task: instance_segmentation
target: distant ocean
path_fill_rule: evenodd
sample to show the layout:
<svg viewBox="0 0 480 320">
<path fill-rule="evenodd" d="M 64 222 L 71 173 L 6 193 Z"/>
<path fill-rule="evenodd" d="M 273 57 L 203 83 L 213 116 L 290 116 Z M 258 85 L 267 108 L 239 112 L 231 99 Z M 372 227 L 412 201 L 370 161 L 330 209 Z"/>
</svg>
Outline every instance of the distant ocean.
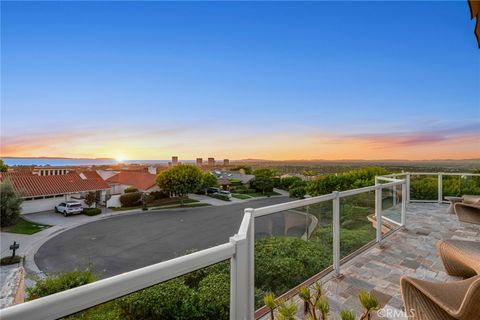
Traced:
<svg viewBox="0 0 480 320">
<path fill-rule="evenodd" d="M 4 159 L 2 158 L 5 164 L 10 166 L 19 165 L 26 165 L 47 166 L 45 165 L 54 166 L 82 166 L 99 165 L 103 165 L 118 164 L 117 160 L 109 159 L 105 160 L 99 159 L 59 159 L 51 158 L 53 159 L 41 158 L 10 158 Z M 171 160 L 124 160 L 120 163 L 137 164 L 166 164 Z M 195 162 L 194 160 L 180 160 L 180 162 L 190 163 Z"/>
</svg>

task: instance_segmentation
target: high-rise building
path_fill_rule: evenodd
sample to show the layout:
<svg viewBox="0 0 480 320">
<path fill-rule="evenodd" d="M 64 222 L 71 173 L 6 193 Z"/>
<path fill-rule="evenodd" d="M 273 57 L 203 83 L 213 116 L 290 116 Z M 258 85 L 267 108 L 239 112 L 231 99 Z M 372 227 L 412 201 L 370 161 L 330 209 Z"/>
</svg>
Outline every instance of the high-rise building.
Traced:
<svg viewBox="0 0 480 320">
<path fill-rule="evenodd" d="M 196 165 L 198 166 L 202 166 L 203 164 L 203 159 L 201 158 L 196 158 Z"/>
<path fill-rule="evenodd" d="M 209 157 L 208 160 L 208 165 L 210 166 L 214 166 L 215 164 L 215 159 L 213 157 Z"/>
<path fill-rule="evenodd" d="M 224 159 L 223 161 L 223 165 L 226 166 L 230 165 L 229 164 L 229 159 Z"/>
<path fill-rule="evenodd" d="M 172 156 L 172 160 L 171 162 L 172 166 L 174 166 L 178 164 L 178 156 Z"/>
</svg>

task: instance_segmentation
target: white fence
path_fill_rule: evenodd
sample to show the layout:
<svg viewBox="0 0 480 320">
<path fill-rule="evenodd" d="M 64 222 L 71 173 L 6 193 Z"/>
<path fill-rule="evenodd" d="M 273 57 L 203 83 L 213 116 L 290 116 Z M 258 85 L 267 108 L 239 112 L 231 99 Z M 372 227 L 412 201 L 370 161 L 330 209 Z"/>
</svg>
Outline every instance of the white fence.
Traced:
<svg viewBox="0 0 480 320">
<path fill-rule="evenodd" d="M 335 276 L 340 274 L 340 199 L 345 197 L 375 191 L 376 243 L 382 242 L 382 221 L 386 220 L 403 227 L 406 222 L 406 212 L 409 199 L 409 186 L 411 172 L 386 176 L 378 177 L 374 186 L 333 193 L 256 209 L 246 209 L 238 233 L 231 237 L 229 242 L 210 248 L 112 277 L 79 287 L 4 309 L 0 311 L 0 319 L 5 320 L 16 320 L 57 319 L 123 296 L 222 261 L 229 259 L 231 268 L 230 277 L 231 281 L 230 290 L 230 319 L 254 319 L 254 256 L 255 218 L 283 211 L 328 201 L 332 201 L 333 213 L 333 268 Z M 402 189 L 401 217 L 400 222 L 389 220 L 382 216 L 382 189 L 392 188 L 394 194 L 397 188 Z M 441 176 L 447 174 L 439 173 L 439 194 L 441 194 Z M 414 173 L 419 175 L 425 173 Z"/>
</svg>

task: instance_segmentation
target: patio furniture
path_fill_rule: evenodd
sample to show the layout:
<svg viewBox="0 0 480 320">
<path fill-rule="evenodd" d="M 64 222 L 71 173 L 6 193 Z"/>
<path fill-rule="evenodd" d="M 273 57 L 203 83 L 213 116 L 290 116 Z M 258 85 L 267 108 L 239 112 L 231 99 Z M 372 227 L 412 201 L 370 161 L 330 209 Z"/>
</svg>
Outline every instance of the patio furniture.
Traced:
<svg viewBox="0 0 480 320">
<path fill-rule="evenodd" d="M 455 214 L 455 212 L 454 207 L 455 203 L 462 202 L 463 198 L 461 197 L 450 196 L 446 196 L 445 199 L 450 202 L 450 206 L 448 207 L 447 212 L 450 214 Z"/>
<path fill-rule="evenodd" d="M 405 305 L 405 311 L 409 319 L 422 320 L 448 320 L 452 319 L 467 320 L 480 319 L 480 276 L 475 276 L 465 280 L 444 283 L 432 282 L 413 278 L 406 276 L 402 276 L 400 280 L 402 297 Z"/>
<path fill-rule="evenodd" d="M 467 222 L 476 224 L 480 224 L 480 196 L 465 195 L 463 198 L 463 202 L 456 203 L 454 206 L 456 214 L 459 220 L 463 222 Z"/>
<path fill-rule="evenodd" d="M 450 275 L 463 277 L 465 278 L 480 275 L 480 242 L 459 240 L 441 240 L 437 242 L 437 248 L 438 254 L 441 259 L 446 272 Z"/>
</svg>

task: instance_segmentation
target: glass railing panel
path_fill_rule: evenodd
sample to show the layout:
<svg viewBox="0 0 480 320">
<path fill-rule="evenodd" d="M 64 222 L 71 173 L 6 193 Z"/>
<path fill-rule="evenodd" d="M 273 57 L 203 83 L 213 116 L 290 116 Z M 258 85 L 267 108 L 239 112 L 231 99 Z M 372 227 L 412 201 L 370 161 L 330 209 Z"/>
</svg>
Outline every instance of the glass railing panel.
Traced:
<svg viewBox="0 0 480 320">
<path fill-rule="evenodd" d="M 438 175 L 410 175 L 410 200 L 421 200 L 438 201 Z"/>
<path fill-rule="evenodd" d="M 126 320 L 149 319 L 229 319 L 230 309 L 230 260 L 221 262 L 147 288 L 90 308 L 64 318 L 71 320 Z"/>
<path fill-rule="evenodd" d="M 402 187 L 403 186 L 399 185 L 383 188 L 382 189 L 382 217 L 385 217 L 385 223 L 392 222 L 399 224 L 401 223 L 401 218 L 402 198 L 403 196 L 402 191 Z"/>
<path fill-rule="evenodd" d="M 263 306 L 263 298 L 266 293 L 273 292 L 277 297 L 287 292 L 326 268 L 332 265 L 332 205 L 330 201 L 323 203 L 300 207 L 255 218 L 255 308 Z"/>
<path fill-rule="evenodd" d="M 375 192 L 373 191 L 346 197 L 340 198 L 340 256 L 342 258 L 354 252 L 375 239 L 376 234 L 375 229 L 376 224 L 375 211 Z"/>
<path fill-rule="evenodd" d="M 480 195 L 480 177 L 464 175 L 458 175 L 453 176 L 449 175 L 444 175 L 442 178 L 442 185 L 443 197 L 449 196 L 453 196 L 460 197 L 464 195 Z"/>
</svg>

